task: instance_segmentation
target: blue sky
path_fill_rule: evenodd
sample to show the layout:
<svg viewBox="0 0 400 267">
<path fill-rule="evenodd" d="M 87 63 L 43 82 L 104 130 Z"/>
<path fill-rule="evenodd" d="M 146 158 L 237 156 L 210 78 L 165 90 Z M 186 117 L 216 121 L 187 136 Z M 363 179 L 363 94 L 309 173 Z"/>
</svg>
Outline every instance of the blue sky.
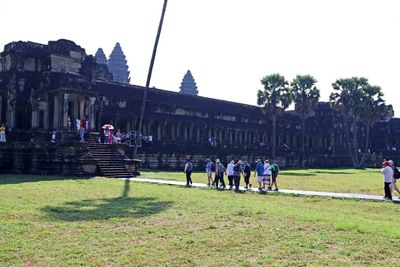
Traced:
<svg viewBox="0 0 400 267">
<path fill-rule="evenodd" d="M 399 86 L 398 77 L 400 58 L 400 2 L 392 0 L 248 0 L 169 0 L 151 85 L 165 90 L 178 91 L 183 76 L 189 68 L 197 83 L 200 95 L 215 98 L 256 105 L 256 91 L 261 88 L 260 80 L 263 76 L 277 72 L 283 75 L 290 81 L 298 74 L 311 74 L 317 79 L 322 101 L 327 101 L 332 90 L 331 85 L 336 79 L 357 76 L 368 77 L 371 83 L 382 87 L 387 103 L 394 105 L 396 116 L 400 109 L 400 101 L 396 101 Z M 163 0 L 104 0 L 68 1 L 46 0 L 0 0 L 2 26 L 0 30 L 0 47 L 12 41 L 32 41 L 42 43 L 63 38 L 72 40 L 84 48 L 88 54 L 93 54 L 101 46 L 108 57 L 116 42 L 120 42 L 129 63 L 133 84 L 145 85 L 148 67 Z"/>
</svg>

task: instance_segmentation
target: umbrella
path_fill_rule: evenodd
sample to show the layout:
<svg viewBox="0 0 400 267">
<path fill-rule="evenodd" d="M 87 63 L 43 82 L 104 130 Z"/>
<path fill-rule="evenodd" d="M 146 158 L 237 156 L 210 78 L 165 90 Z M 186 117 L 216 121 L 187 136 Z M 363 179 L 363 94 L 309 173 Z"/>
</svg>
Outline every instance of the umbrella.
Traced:
<svg viewBox="0 0 400 267">
<path fill-rule="evenodd" d="M 114 128 L 114 126 L 109 124 L 106 124 L 102 126 L 102 129 L 108 129 L 113 130 Z"/>
</svg>

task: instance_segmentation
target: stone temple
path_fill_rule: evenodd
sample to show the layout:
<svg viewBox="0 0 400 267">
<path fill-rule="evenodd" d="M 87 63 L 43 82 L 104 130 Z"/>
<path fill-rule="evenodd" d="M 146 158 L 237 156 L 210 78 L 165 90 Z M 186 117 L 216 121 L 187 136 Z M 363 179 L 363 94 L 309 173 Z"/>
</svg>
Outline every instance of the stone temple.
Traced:
<svg viewBox="0 0 400 267">
<path fill-rule="evenodd" d="M 144 87 L 129 84 L 129 74 L 125 58 L 121 53 L 119 43 L 107 62 L 103 51 L 98 51 L 95 57 L 86 53 L 84 49 L 70 40 L 57 40 L 43 44 L 19 41 L 8 43 L 0 54 L 0 121 L 7 125 L 7 142 L 0 144 L 0 170 L 4 172 L 25 173 L 60 173 L 71 175 L 105 174 L 107 169 L 93 142 L 79 143 L 74 121 L 85 116 L 89 121 L 88 125 L 93 139 L 100 132 L 103 124 L 111 124 L 125 133 L 137 128 Z M 219 157 L 225 162 L 233 158 L 245 159 L 251 162 L 258 158 L 271 157 L 271 120 L 260 107 L 199 96 L 192 74 L 188 71 L 181 84 L 181 93 L 155 88 L 149 89 L 142 134 L 147 137 L 151 136 L 151 142 L 142 142 L 138 156 L 143 162 L 143 167 L 163 169 L 180 169 L 187 155 L 191 155 L 195 166 L 202 169 L 207 157 Z M 330 108 L 328 103 L 321 102 L 317 105 L 314 115 L 307 119 L 306 157 L 309 167 L 331 167 L 352 165 L 346 150 L 341 114 Z M 282 166 L 293 167 L 300 166 L 299 162 L 301 147 L 301 125 L 299 115 L 294 111 L 287 111 L 277 119 L 277 158 Z M 386 118 L 375 125 L 371 131 L 371 149 L 375 155 L 393 153 L 390 157 L 396 159 L 400 141 L 400 119 Z M 108 153 L 120 154 L 120 164 L 127 171 L 133 171 L 129 158 L 132 150 L 126 144 L 108 146 Z M 57 143 L 49 143 L 50 135 L 53 130 L 57 133 Z M 124 75 L 114 75 L 116 69 L 121 69 Z M 210 139 L 214 140 L 216 146 L 209 146 Z M 114 60 L 114 55 L 119 55 L 120 61 Z M 360 134 L 360 144 L 366 138 Z M 256 103 L 256 88 L 254 92 Z"/>
</svg>

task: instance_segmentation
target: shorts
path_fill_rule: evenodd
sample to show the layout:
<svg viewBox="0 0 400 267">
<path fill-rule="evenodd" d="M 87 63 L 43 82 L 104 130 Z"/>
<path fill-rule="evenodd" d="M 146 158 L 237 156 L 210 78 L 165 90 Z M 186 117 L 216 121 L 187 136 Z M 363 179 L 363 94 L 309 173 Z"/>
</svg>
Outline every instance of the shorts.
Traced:
<svg viewBox="0 0 400 267">
<path fill-rule="evenodd" d="M 207 176 L 208 178 L 212 178 L 212 172 L 211 171 L 207 171 Z"/>
<path fill-rule="evenodd" d="M 265 177 L 265 182 L 266 184 L 270 184 L 270 175 L 263 176 Z"/>
<path fill-rule="evenodd" d="M 278 175 L 278 173 L 272 173 L 272 182 L 276 182 L 276 179 Z"/>
<path fill-rule="evenodd" d="M 262 176 L 257 176 L 257 182 L 259 183 L 263 183 L 264 182 L 264 178 L 266 177 Z"/>
</svg>

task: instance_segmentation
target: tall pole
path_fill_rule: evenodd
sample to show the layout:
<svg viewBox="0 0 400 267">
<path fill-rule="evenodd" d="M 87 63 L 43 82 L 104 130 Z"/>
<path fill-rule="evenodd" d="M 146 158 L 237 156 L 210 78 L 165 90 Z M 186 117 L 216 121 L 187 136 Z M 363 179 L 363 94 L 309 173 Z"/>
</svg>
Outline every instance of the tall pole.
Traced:
<svg viewBox="0 0 400 267">
<path fill-rule="evenodd" d="M 145 108 L 146 107 L 147 95 L 151 79 L 153 67 L 157 50 L 159 40 L 162 28 L 165 13 L 168 0 L 164 0 L 164 2 L 161 16 L 157 33 L 154 45 L 151 59 L 148 72 L 146 84 L 144 91 L 141 108 L 140 115 L 139 123 L 136 135 L 135 142 L 135 146 L 133 155 L 133 159 L 135 159 L 136 158 L 139 141 L 139 138 L 141 138 L 141 133 L 142 129 L 143 119 Z"/>
</svg>

